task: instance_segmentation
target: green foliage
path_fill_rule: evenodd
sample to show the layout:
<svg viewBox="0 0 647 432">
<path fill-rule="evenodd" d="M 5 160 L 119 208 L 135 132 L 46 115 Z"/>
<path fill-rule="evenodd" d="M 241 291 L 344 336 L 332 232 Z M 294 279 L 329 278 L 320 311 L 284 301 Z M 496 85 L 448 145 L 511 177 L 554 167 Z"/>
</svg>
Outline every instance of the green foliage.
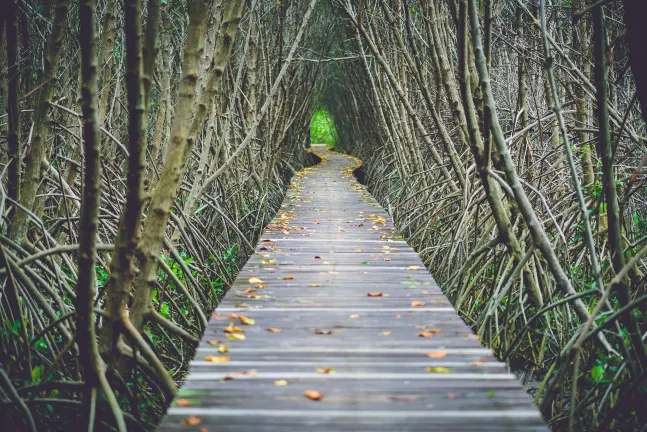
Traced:
<svg viewBox="0 0 647 432">
<path fill-rule="evenodd" d="M 315 113 L 311 121 L 310 130 L 310 142 L 316 144 L 322 144 L 324 143 L 331 147 L 335 147 L 338 135 L 331 114 L 324 108 L 319 108 Z"/>
</svg>

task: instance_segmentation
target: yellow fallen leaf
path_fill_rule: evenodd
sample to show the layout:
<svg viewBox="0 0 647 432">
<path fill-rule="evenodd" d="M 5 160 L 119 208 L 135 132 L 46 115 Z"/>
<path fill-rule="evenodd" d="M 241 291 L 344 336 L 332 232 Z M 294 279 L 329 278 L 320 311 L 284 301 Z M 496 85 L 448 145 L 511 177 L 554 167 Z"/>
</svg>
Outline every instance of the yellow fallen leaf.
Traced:
<svg viewBox="0 0 647 432">
<path fill-rule="evenodd" d="M 383 336 L 388 336 L 393 332 L 389 331 L 385 331 L 380 334 Z"/>
<path fill-rule="evenodd" d="M 310 284 L 306 285 L 309 287 L 321 287 L 321 285 L 316 283 L 312 283 Z"/>
<path fill-rule="evenodd" d="M 224 329 L 224 332 L 227 333 L 244 333 L 244 330 L 239 327 L 233 327 L 231 323 L 229 326 Z"/>
<path fill-rule="evenodd" d="M 406 270 L 419 270 L 420 268 L 420 266 L 411 266 L 406 268 L 408 269 Z"/>
<path fill-rule="evenodd" d="M 228 356 L 206 356 L 204 359 L 204 361 L 212 362 L 217 363 L 225 363 L 230 361 L 230 357 Z"/>
<path fill-rule="evenodd" d="M 282 331 L 281 329 L 277 328 L 266 328 L 266 331 L 274 333 L 278 333 Z"/>
<path fill-rule="evenodd" d="M 289 276 L 286 276 L 282 279 L 287 280 L 292 280 L 295 278 L 291 275 L 287 275 Z"/>
<path fill-rule="evenodd" d="M 219 340 L 210 340 L 207 342 L 211 345 L 217 345 L 221 343 L 223 341 Z"/>
<path fill-rule="evenodd" d="M 384 257 L 384 261 L 391 261 L 391 258 L 387 258 L 389 257 L 385 258 Z"/>
<path fill-rule="evenodd" d="M 425 302 L 419 301 L 412 301 L 411 303 L 411 307 L 421 307 L 425 305 Z"/>
<path fill-rule="evenodd" d="M 426 354 L 427 357 L 432 358 L 442 358 L 447 356 L 447 352 L 443 351 L 438 351 L 440 352 L 431 352 Z"/>
<path fill-rule="evenodd" d="M 322 400 L 325 396 L 323 394 L 317 391 L 313 390 L 308 390 L 304 392 L 304 394 L 307 398 L 311 400 L 318 401 Z"/>
<path fill-rule="evenodd" d="M 348 318 L 355 319 L 360 317 L 360 315 L 358 314 L 352 314 L 348 316 L 350 317 Z"/>
<path fill-rule="evenodd" d="M 217 348 L 217 352 L 221 353 L 225 353 L 228 352 L 230 347 L 227 345 L 220 345 L 218 349 Z"/>
<path fill-rule="evenodd" d="M 285 380 L 277 380 L 273 383 L 277 386 L 285 386 L 289 383 Z"/>
<path fill-rule="evenodd" d="M 230 340 L 236 340 L 241 341 L 246 339 L 246 337 L 244 334 L 232 333 L 227 335 Z"/>
<path fill-rule="evenodd" d="M 192 404 L 192 403 L 186 399 L 179 399 L 175 402 L 176 404 L 177 405 L 182 407 L 191 406 Z"/>
<path fill-rule="evenodd" d="M 252 277 L 247 281 L 252 284 L 259 284 L 264 283 L 260 278 L 256 277 Z"/>
<path fill-rule="evenodd" d="M 427 372 L 436 373 L 448 373 L 452 372 L 452 370 L 448 368 L 444 367 L 427 367 L 426 370 Z"/>
<path fill-rule="evenodd" d="M 240 315 L 239 318 L 240 322 L 245 325 L 253 325 L 255 324 L 255 320 L 251 318 L 245 317 L 247 316 Z"/>
</svg>

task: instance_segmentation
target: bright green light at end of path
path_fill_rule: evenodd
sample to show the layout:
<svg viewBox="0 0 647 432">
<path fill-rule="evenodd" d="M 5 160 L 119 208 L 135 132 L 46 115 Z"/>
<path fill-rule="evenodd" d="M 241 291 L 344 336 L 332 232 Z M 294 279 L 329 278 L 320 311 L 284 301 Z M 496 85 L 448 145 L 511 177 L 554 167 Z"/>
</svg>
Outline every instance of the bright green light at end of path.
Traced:
<svg viewBox="0 0 647 432">
<path fill-rule="evenodd" d="M 326 144 L 331 147 L 335 147 L 337 139 L 337 132 L 331 114 L 324 108 L 319 108 L 312 117 L 310 128 L 310 144 Z"/>
</svg>

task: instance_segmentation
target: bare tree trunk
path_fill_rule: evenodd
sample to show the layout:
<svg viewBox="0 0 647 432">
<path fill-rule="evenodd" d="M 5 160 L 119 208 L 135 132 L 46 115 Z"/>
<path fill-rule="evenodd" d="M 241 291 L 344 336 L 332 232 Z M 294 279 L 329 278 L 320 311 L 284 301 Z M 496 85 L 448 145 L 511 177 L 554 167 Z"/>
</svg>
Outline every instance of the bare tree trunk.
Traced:
<svg viewBox="0 0 647 432">
<path fill-rule="evenodd" d="M 26 167 L 21 194 L 20 204 L 29 210 L 33 210 L 36 199 L 37 191 L 40 185 L 43 174 L 42 162 L 47 151 L 45 146 L 48 134 L 47 119 L 50 109 L 50 103 L 57 85 L 56 73 L 68 9 L 67 0 L 57 0 L 54 4 L 54 14 L 52 30 L 48 38 L 47 53 L 45 57 L 43 75 L 43 83 L 39 92 L 38 101 L 35 106 L 33 130 L 31 144 L 27 152 L 25 160 Z M 10 228 L 10 238 L 15 241 L 22 242 L 27 232 L 30 217 L 26 212 L 18 210 L 15 215 Z"/>
</svg>

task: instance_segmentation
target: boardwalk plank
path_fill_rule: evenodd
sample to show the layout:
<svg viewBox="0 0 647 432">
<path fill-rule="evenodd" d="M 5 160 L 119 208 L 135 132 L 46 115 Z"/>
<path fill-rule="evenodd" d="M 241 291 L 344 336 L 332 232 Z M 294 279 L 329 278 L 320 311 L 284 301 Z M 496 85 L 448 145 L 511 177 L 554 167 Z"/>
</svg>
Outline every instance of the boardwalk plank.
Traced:
<svg viewBox="0 0 647 432">
<path fill-rule="evenodd" d="M 485 348 L 460 319 L 415 253 L 397 234 L 388 215 L 351 176 L 352 158 L 328 152 L 328 162 L 302 173 L 289 191 L 282 207 L 211 320 L 198 349 L 185 384 L 162 425 L 160 430 L 255 431 L 438 431 L 547 431 L 537 409 L 511 373 Z M 224 329 L 231 324 L 244 330 L 245 341 L 230 340 Z M 306 390 L 316 390 L 325 396 L 320 402 L 304 397 Z M 255 321 L 253 325 L 244 325 L 234 315 L 242 315 Z M 195 425 L 180 424 L 191 416 L 200 421 Z M 220 344 L 229 346 L 228 353 L 217 352 Z M 217 357 L 227 357 L 228 362 L 214 363 Z M 267 328 L 281 329 L 270 333 Z"/>
</svg>

